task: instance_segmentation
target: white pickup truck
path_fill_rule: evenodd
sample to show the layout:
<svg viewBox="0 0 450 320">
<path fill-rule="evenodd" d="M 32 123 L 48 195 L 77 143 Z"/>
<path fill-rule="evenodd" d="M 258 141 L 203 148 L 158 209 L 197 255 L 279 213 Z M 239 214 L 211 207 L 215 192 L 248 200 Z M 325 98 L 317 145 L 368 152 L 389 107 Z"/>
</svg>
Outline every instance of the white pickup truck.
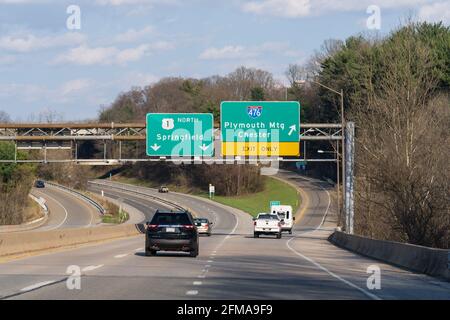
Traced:
<svg viewBox="0 0 450 320">
<path fill-rule="evenodd" d="M 261 235 L 276 235 L 277 238 L 280 239 L 282 235 L 282 231 L 281 222 L 279 216 L 276 214 L 260 213 L 254 220 L 254 237 L 257 238 Z"/>
</svg>

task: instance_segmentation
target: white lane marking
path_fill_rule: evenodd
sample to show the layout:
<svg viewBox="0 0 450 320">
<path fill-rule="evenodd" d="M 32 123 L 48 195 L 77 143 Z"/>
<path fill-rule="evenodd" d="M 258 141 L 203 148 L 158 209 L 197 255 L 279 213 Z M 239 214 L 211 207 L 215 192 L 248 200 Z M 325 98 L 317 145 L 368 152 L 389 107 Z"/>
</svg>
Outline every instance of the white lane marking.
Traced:
<svg viewBox="0 0 450 320">
<path fill-rule="evenodd" d="M 43 198 L 47 197 L 51 199 L 55 202 L 61 207 L 62 207 L 65 212 L 65 216 L 62 222 L 58 225 L 54 227 L 46 229 L 47 230 L 53 230 L 58 228 L 62 226 L 66 221 L 68 217 L 68 212 L 64 206 L 57 200 L 53 197 L 46 194 L 47 193 L 42 193 L 46 196 Z"/>
<path fill-rule="evenodd" d="M 312 259 L 300 253 L 290 246 L 290 242 L 296 238 L 292 237 L 291 239 L 286 242 L 286 246 L 293 252 L 297 255 L 306 260 L 315 266 L 328 274 L 333 277 L 339 280 L 353 288 L 358 290 L 370 298 L 376 300 L 381 300 L 381 298 L 374 294 L 373 294 L 366 290 L 341 277 L 330 271 Z M 328 205 L 321 222 L 319 226 L 313 230 L 308 232 L 302 233 L 303 234 L 311 233 L 320 229 L 324 223 L 330 207 L 331 203 L 331 198 L 329 193 L 326 189 L 319 185 L 327 194 L 328 198 Z"/>
<path fill-rule="evenodd" d="M 198 286 L 202 285 L 202 281 L 195 281 L 194 280 L 193 285 Z"/>
<path fill-rule="evenodd" d="M 53 281 L 48 281 L 37 283 L 33 285 L 26 287 L 20 290 L 23 292 L 31 291 L 36 289 L 58 282 L 55 280 L 51 280 Z"/>
<path fill-rule="evenodd" d="M 205 268 L 210 268 L 212 266 L 210 265 L 205 265 Z"/>
<path fill-rule="evenodd" d="M 191 291 L 187 291 L 186 294 L 187 295 L 191 296 L 199 294 L 198 293 L 198 291 L 196 290 L 189 290 Z"/>
<path fill-rule="evenodd" d="M 343 278 L 330 271 L 312 259 L 302 254 L 291 247 L 289 243 L 295 238 L 293 238 L 286 242 L 287 247 L 293 252 L 297 255 L 306 260 L 314 265 L 318 268 L 327 273 L 331 276 L 339 280 L 353 288 L 358 290 L 370 298 L 374 300 L 382 300 L 377 295 L 373 294 L 362 288 Z"/>
<path fill-rule="evenodd" d="M 90 266 L 88 266 L 82 269 L 82 272 L 86 272 L 95 270 L 100 268 L 104 266 L 103 263 L 102 265 Z"/>
<path fill-rule="evenodd" d="M 202 274 L 204 275 L 198 275 L 198 278 L 202 279 L 206 278 L 206 275 Z"/>
<path fill-rule="evenodd" d="M 208 260 L 207 263 L 213 263 L 215 261 L 211 260 Z"/>
<path fill-rule="evenodd" d="M 129 255 L 127 254 L 120 254 L 113 257 L 117 259 L 123 258 Z"/>
</svg>

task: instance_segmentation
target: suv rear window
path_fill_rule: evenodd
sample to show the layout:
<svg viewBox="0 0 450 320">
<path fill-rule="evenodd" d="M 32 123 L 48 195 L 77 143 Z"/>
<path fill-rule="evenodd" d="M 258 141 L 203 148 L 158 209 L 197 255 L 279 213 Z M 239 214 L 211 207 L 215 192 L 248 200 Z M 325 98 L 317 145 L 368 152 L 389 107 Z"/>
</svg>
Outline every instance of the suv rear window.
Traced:
<svg viewBox="0 0 450 320">
<path fill-rule="evenodd" d="M 183 212 L 184 213 L 170 213 L 156 212 L 151 222 L 151 224 L 164 225 L 187 225 L 192 224 L 189 218 L 187 213 Z"/>
</svg>

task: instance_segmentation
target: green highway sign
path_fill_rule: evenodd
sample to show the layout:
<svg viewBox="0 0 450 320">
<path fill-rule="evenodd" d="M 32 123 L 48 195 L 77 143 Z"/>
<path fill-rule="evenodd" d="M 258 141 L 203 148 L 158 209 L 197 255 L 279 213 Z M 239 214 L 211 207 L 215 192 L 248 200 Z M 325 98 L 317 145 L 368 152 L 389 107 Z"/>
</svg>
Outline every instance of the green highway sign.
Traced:
<svg viewBox="0 0 450 320">
<path fill-rule="evenodd" d="M 296 102 L 285 101 L 281 102 L 257 101 L 241 101 L 237 102 L 222 102 L 221 107 L 221 116 L 222 156 L 260 156 L 264 155 L 273 156 L 300 156 L 299 134 L 300 128 L 300 104 Z"/>
<path fill-rule="evenodd" d="M 193 113 L 149 113 L 147 116 L 147 133 L 146 148 L 148 156 L 213 156 L 214 153 L 213 114 Z"/>
<path fill-rule="evenodd" d="M 270 207 L 274 206 L 278 206 L 282 204 L 281 203 L 280 201 L 270 201 Z"/>
</svg>

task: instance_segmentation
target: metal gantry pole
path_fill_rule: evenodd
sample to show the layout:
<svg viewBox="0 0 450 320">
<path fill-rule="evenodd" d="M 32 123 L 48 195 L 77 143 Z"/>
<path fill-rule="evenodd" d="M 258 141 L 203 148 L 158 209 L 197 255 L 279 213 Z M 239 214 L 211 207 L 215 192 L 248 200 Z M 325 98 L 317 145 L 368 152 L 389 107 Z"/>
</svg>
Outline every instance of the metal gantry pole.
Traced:
<svg viewBox="0 0 450 320">
<path fill-rule="evenodd" d="M 340 220 L 341 216 L 341 204 L 340 185 L 340 163 L 339 159 L 340 159 L 339 147 L 339 143 L 337 141 L 336 144 L 336 165 L 337 179 L 336 183 L 337 193 L 337 211 L 336 213 L 338 217 L 338 220 Z"/>
<path fill-rule="evenodd" d="M 341 89 L 340 92 L 340 98 L 341 120 L 341 150 L 341 154 L 342 176 L 342 194 L 343 198 L 346 193 L 346 170 L 345 166 L 346 162 L 345 142 L 346 124 L 345 126 L 344 104 L 344 96 L 343 89 Z M 345 199 L 342 199 L 343 208 L 343 212 L 348 213 L 345 204 Z"/>
<path fill-rule="evenodd" d="M 347 170 L 346 173 L 345 205 L 346 211 L 346 232 L 350 234 L 354 234 L 354 157 L 355 131 L 355 127 L 353 122 L 347 122 L 346 156 L 345 161 Z"/>
</svg>

